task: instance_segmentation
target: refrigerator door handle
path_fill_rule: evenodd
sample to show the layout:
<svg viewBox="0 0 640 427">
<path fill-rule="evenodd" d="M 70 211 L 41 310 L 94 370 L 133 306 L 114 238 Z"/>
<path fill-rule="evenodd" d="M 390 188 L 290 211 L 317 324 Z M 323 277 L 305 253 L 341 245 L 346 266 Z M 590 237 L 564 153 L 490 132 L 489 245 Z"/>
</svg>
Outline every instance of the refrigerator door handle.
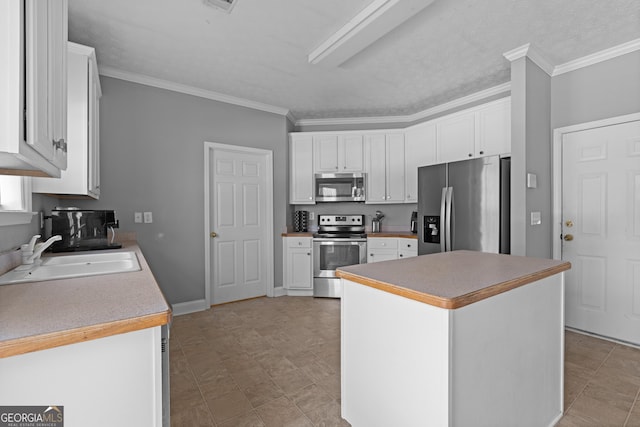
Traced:
<svg viewBox="0 0 640 427">
<path fill-rule="evenodd" d="M 446 243 L 446 251 L 453 251 L 452 244 L 452 227 L 453 193 L 453 187 L 448 187 L 446 193 L 446 214 L 445 212 L 446 220 L 445 227 Z"/>
<path fill-rule="evenodd" d="M 439 223 L 440 231 L 440 240 L 441 252 L 446 252 L 446 237 L 444 231 L 446 228 L 446 221 L 445 223 L 446 215 L 446 198 L 448 187 L 443 187 L 442 190 L 441 202 L 440 217 L 440 225 Z"/>
</svg>

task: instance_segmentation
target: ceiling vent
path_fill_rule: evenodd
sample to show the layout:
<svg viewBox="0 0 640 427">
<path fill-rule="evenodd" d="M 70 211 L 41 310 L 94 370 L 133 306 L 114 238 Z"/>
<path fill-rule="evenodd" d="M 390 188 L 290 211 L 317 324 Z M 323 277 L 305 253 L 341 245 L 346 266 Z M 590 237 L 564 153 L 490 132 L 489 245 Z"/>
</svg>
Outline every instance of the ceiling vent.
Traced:
<svg viewBox="0 0 640 427">
<path fill-rule="evenodd" d="M 224 11 L 229 14 L 237 2 L 239 0 L 203 0 L 203 3 L 208 6 Z"/>
</svg>

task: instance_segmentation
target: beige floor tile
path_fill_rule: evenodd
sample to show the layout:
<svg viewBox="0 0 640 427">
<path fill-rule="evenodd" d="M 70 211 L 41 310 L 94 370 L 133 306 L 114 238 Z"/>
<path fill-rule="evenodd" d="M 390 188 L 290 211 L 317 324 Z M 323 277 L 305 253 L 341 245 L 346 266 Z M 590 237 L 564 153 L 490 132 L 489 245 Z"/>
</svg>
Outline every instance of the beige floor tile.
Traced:
<svg viewBox="0 0 640 427">
<path fill-rule="evenodd" d="M 335 401 L 332 401 L 324 405 L 318 407 L 306 414 L 315 427 L 347 427 L 351 425 L 345 420 L 341 418 L 341 408 L 339 403 Z"/>
<path fill-rule="evenodd" d="M 308 414 L 309 412 L 334 400 L 325 390 L 315 384 L 313 384 L 288 395 L 288 396 L 304 414 Z"/>
<path fill-rule="evenodd" d="M 622 426 L 627 417 L 628 411 L 611 405 L 599 398 L 594 397 L 583 394 L 577 398 L 571 407 L 567 412 L 572 418 L 581 419 L 586 425 L 611 426 Z"/>
<path fill-rule="evenodd" d="M 287 394 L 290 394 L 298 390 L 313 384 L 313 380 L 306 375 L 301 369 L 295 369 L 295 370 L 279 374 L 272 377 L 273 381 Z"/>
<path fill-rule="evenodd" d="M 320 386 L 335 399 L 340 399 L 341 395 L 341 388 L 340 373 L 334 374 L 317 381 L 316 380 L 316 384 Z"/>
<path fill-rule="evenodd" d="M 206 404 L 204 401 L 196 406 L 182 410 L 176 413 L 172 411 L 171 418 L 171 427 L 216 427 Z"/>
<path fill-rule="evenodd" d="M 256 364 L 257 365 L 242 371 L 232 373 L 232 376 L 239 387 L 242 389 L 261 383 L 269 381 L 270 377 L 263 368 Z"/>
<path fill-rule="evenodd" d="M 196 407 L 204 402 L 201 393 L 193 376 L 189 373 L 185 374 L 175 374 L 170 376 L 170 385 L 171 413 L 177 413 Z"/>
<path fill-rule="evenodd" d="M 231 374 L 220 373 L 216 376 L 208 377 L 205 379 L 201 379 L 198 385 L 205 399 L 210 399 L 222 396 L 223 395 L 240 389 Z"/>
<path fill-rule="evenodd" d="M 252 409 L 250 402 L 240 390 L 237 390 L 218 397 L 207 399 L 207 403 L 216 423 L 220 423 L 248 412 Z"/>
<path fill-rule="evenodd" d="M 283 396 L 264 405 L 256 409 L 256 411 L 267 427 L 300 426 L 312 425 L 311 423 L 295 404 L 287 398 Z"/>
<path fill-rule="evenodd" d="M 249 386 L 243 390 L 244 393 L 247 397 L 254 408 L 261 406 L 284 395 L 284 393 L 273 381 L 269 380 L 264 382 Z"/>
<path fill-rule="evenodd" d="M 255 411 L 251 411 L 230 419 L 217 425 L 219 427 L 264 427 L 264 424 Z"/>
<path fill-rule="evenodd" d="M 640 427 L 640 400 L 637 400 L 632 410 L 629 415 L 625 425 L 625 427 Z"/>
</svg>

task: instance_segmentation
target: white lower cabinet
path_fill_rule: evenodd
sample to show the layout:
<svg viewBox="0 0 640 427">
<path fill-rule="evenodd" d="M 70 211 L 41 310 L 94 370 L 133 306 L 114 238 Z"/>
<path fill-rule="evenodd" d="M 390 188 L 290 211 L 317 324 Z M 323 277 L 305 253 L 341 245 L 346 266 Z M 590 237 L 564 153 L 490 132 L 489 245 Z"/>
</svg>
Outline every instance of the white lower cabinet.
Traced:
<svg viewBox="0 0 640 427">
<path fill-rule="evenodd" d="M 418 255 L 417 250 L 418 243 L 417 239 L 411 238 L 398 238 L 398 257 L 399 259 L 417 256 Z"/>
<path fill-rule="evenodd" d="M 67 110 L 68 150 L 67 169 L 61 173 L 61 178 L 33 178 L 33 191 L 39 193 L 45 193 L 77 197 L 86 197 L 98 199 L 100 195 L 99 144 L 99 100 L 102 95 L 94 49 L 70 42 L 68 46 L 68 72 L 67 95 L 68 103 Z"/>
<path fill-rule="evenodd" d="M 283 237 L 284 287 L 287 291 L 288 295 L 312 295 L 313 290 L 312 237 Z"/>
<path fill-rule="evenodd" d="M 369 263 L 392 260 L 400 259 L 417 256 L 417 240 L 412 238 L 375 237 L 369 237 L 367 240 L 367 262 Z"/>
<path fill-rule="evenodd" d="M 104 415 L 106 408 L 116 408 L 119 419 L 115 425 L 161 427 L 163 423 L 162 404 L 162 373 L 161 326 L 155 327 L 8 357 L 0 358 L 0 401 L 4 405 L 60 405 L 64 407 L 64 426 L 114 426 L 114 418 Z"/>
</svg>

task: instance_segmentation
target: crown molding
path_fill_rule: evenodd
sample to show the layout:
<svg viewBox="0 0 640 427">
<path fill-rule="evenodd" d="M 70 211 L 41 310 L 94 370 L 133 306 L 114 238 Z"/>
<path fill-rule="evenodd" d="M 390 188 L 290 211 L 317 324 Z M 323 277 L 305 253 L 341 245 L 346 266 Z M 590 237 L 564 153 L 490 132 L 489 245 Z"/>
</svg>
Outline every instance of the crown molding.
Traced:
<svg viewBox="0 0 640 427">
<path fill-rule="evenodd" d="M 295 122 L 295 126 L 324 126 L 347 125 L 384 124 L 400 123 L 405 124 L 417 121 L 478 101 L 500 94 L 509 92 L 511 88 L 510 81 L 500 85 L 489 88 L 472 94 L 410 115 L 396 116 L 363 117 L 345 118 L 319 119 L 301 119 Z"/>
<path fill-rule="evenodd" d="M 529 43 L 504 53 L 503 55 L 506 59 L 512 62 L 523 57 L 527 57 L 550 76 L 552 76 L 554 71 L 554 66 L 541 52 L 541 50 L 532 44 Z"/>
<path fill-rule="evenodd" d="M 621 44 L 577 59 L 557 66 L 554 68 L 552 76 L 556 76 L 605 61 L 636 51 L 640 50 L 640 38 Z"/>
<path fill-rule="evenodd" d="M 99 66 L 99 73 L 104 76 L 132 82 L 186 94 L 226 103 L 258 110 L 285 116 L 289 115 L 289 110 L 287 109 L 242 98 L 236 97 L 177 83 L 155 78 L 141 74 L 133 73 L 106 66 Z"/>
</svg>

